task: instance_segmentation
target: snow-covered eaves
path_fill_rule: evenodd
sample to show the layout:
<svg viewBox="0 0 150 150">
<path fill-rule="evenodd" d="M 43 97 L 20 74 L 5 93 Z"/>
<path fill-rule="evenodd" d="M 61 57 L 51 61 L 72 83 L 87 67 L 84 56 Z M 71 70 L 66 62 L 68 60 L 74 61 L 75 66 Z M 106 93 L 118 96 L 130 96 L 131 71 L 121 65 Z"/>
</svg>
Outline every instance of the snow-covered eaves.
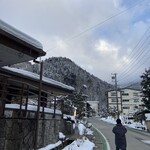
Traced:
<svg viewBox="0 0 150 150">
<path fill-rule="evenodd" d="M 8 67 L 4 66 L 6 67 L 3 67 L 3 69 L 10 71 L 14 73 L 16 73 L 23 76 L 28 77 L 32 79 L 37 80 L 39 81 L 40 77 L 39 75 L 25 70 L 14 68 Z M 48 84 L 51 86 L 57 87 L 65 90 L 73 91 L 76 90 L 72 87 L 57 81 L 43 76 L 42 79 L 43 83 Z"/>
<path fill-rule="evenodd" d="M 5 21 L 0 20 L 0 30 L 2 30 L 11 35 L 14 37 L 16 37 L 16 38 L 21 40 L 37 48 L 37 50 L 41 50 L 40 49 L 42 50 L 43 48 L 42 44 L 38 41 L 26 34 L 20 31 L 4 22 Z"/>
<path fill-rule="evenodd" d="M 10 110 L 15 109 L 17 109 L 15 110 L 20 109 L 20 105 L 18 104 L 5 104 L 5 108 L 8 109 L 12 109 Z M 36 112 L 37 110 L 37 106 L 31 105 L 27 105 L 27 109 L 28 111 L 32 111 Z M 54 113 L 54 109 L 44 107 L 44 112 L 46 113 L 50 113 L 53 114 Z M 59 110 L 55 110 L 55 113 L 57 114 L 61 114 L 63 113 Z M 21 106 L 21 109 L 24 110 L 25 110 L 25 106 Z M 42 106 L 41 108 L 40 106 L 40 112 L 42 112 L 43 110 Z"/>
<path fill-rule="evenodd" d="M 17 63 L 23 62 L 31 60 L 36 59 L 41 56 L 43 56 L 46 54 L 43 50 L 43 47 L 41 43 L 33 38 L 22 32 L 13 27 L 6 23 L 1 20 L 0 21 L 0 54 L 1 52 L 0 59 L 0 67 L 2 66 L 11 65 Z"/>
</svg>

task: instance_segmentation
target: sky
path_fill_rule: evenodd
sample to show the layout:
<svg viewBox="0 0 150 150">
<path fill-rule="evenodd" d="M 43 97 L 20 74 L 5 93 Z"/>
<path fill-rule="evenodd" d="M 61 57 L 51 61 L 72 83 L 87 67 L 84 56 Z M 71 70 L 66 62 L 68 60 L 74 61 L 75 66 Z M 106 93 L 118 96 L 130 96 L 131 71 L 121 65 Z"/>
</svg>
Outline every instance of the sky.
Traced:
<svg viewBox="0 0 150 150">
<path fill-rule="evenodd" d="M 150 53 L 149 49 L 150 21 L 150 0 L 83 0 L 25 0 L 27 1 L 19 0 L 0 0 L 0 19 L 12 26 L 34 38 L 42 43 L 46 56 L 42 58 L 43 60 L 50 57 L 67 57 L 91 74 L 109 83 L 114 84 L 112 81 L 112 77 L 116 72 L 117 76 L 118 85 L 125 85 L 128 83 L 140 81 L 140 76 L 144 73 L 145 69 L 149 67 L 150 60 L 149 59 Z"/>
</svg>

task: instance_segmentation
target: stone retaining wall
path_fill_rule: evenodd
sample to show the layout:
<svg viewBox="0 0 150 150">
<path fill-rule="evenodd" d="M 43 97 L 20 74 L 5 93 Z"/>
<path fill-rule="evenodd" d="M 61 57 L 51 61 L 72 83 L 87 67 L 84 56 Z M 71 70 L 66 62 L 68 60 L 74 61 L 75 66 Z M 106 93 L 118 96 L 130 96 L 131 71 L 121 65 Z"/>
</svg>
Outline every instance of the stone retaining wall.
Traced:
<svg viewBox="0 0 150 150">
<path fill-rule="evenodd" d="M 0 121 L 0 150 L 32 150 L 34 149 L 35 133 L 36 125 L 36 121 L 35 117 L 36 113 L 34 112 L 27 112 L 27 114 L 25 118 L 18 119 L 19 115 L 20 114 L 18 110 L 6 110 L 5 113 L 6 118 L 1 118 Z M 41 147 L 43 147 L 51 143 L 56 143 L 54 142 L 58 141 L 58 134 L 60 130 L 62 131 L 64 130 L 62 126 L 63 122 L 61 118 L 61 115 L 56 115 L 55 119 L 54 117 L 53 119 L 53 114 L 44 114 L 44 118 L 40 116 L 39 125 L 38 142 L 38 146 Z"/>
</svg>

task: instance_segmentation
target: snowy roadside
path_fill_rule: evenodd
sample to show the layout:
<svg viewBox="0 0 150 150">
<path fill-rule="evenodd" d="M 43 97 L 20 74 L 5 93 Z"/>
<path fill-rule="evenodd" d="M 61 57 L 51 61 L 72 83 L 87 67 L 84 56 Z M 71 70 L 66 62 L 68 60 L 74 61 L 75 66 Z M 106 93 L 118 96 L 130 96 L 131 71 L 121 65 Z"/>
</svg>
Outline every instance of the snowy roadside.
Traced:
<svg viewBox="0 0 150 150">
<path fill-rule="evenodd" d="M 122 119 L 122 124 L 130 128 L 133 128 L 139 130 L 145 130 L 143 131 L 147 130 L 147 127 L 144 121 L 143 124 L 142 124 L 138 122 L 133 122 L 129 124 L 124 123 L 122 118 L 120 116 L 121 121 Z M 99 119 L 108 123 L 115 124 L 116 124 L 116 122 L 114 118 L 110 116 L 106 117 L 108 118 L 101 118 Z"/>
<path fill-rule="evenodd" d="M 92 149 L 96 146 L 95 145 L 93 142 L 89 141 L 89 139 L 85 137 L 81 138 L 83 139 L 78 139 L 73 142 L 69 145 L 64 148 L 63 150 L 94 150 Z"/>
<path fill-rule="evenodd" d="M 93 124 L 86 122 L 88 121 L 82 120 L 80 121 L 78 121 L 80 122 L 76 124 L 76 126 L 78 130 L 78 135 L 79 135 L 77 139 L 73 141 L 70 145 L 68 145 L 61 150 L 93 150 L 93 149 L 95 146 L 95 144 L 89 140 L 86 136 L 91 135 L 93 135 L 93 131 L 90 129 L 92 125 Z M 59 135 L 59 139 L 62 139 L 60 140 L 56 143 L 47 145 L 48 146 L 38 149 L 41 150 L 51 150 L 57 147 L 62 144 L 62 140 L 66 138 L 64 134 L 60 132 Z"/>
<path fill-rule="evenodd" d="M 143 124 L 142 124 L 138 122 L 132 122 L 131 124 L 127 124 L 123 123 L 123 125 L 128 127 L 134 129 L 142 131 L 145 131 L 145 133 L 149 133 L 150 132 L 146 132 L 147 128 L 146 124 L 145 123 L 144 121 Z M 110 116 L 106 118 L 101 118 L 99 119 L 108 123 L 115 124 L 116 124 L 116 122 L 114 118 Z M 143 142 L 147 144 L 150 144 L 150 140 L 140 140 Z M 146 117 L 149 119 L 150 119 L 150 116 Z M 121 116 L 120 119 L 122 119 Z"/>
</svg>

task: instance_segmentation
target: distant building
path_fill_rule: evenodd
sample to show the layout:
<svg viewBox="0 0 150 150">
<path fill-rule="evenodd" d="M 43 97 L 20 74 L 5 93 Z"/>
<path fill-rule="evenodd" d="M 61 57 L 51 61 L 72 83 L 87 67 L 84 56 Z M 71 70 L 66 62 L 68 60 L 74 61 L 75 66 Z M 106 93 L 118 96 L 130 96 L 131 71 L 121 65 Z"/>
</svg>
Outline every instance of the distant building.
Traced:
<svg viewBox="0 0 150 150">
<path fill-rule="evenodd" d="M 99 101 L 88 101 L 86 102 L 91 105 L 90 106 L 97 114 L 99 111 Z"/>
<path fill-rule="evenodd" d="M 107 95 L 107 110 L 110 111 L 114 111 L 116 110 L 117 112 L 117 98 L 118 96 L 118 106 L 119 112 L 126 115 L 140 109 L 142 109 L 143 105 L 142 100 L 141 102 L 142 98 L 141 95 L 141 91 L 139 90 L 128 88 L 122 88 L 124 89 L 120 89 L 116 92 L 115 90 L 111 90 L 107 92 L 106 97 Z M 116 95 L 117 93 L 117 96 Z"/>
</svg>

